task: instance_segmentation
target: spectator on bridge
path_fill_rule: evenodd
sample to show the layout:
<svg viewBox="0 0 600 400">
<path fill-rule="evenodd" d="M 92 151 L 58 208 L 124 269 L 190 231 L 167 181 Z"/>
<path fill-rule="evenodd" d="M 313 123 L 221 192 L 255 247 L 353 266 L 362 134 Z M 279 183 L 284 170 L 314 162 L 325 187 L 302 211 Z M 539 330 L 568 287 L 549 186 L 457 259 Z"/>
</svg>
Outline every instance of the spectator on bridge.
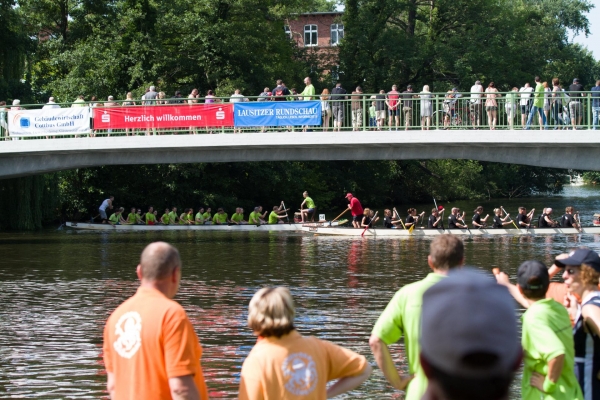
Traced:
<svg viewBox="0 0 600 400">
<path fill-rule="evenodd" d="M 173 104 L 183 104 L 184 102 L 184 100 L 182 100 L 182 96 L 180 91 L 175 91 L 174 96 L 171 98 L 170 103 Z"/>
<path fill-rule="evenodd" d="M 145 105 L 153 105 L 155 104 L 155 100 L 158 96 L 155 86 L 150 86 L 148 90 L 144 96 L 144 100 L 146 100 L 142 103 Z"/>
<path fill-rule="evenodd" d="M 79 95 L 76 100 L 72 103 L 71 108 L 85 107 L 86 105 L 83 95 Z"/>
<path fill-rule="evenodd" d="M 361 86 L 357 86 L 355 91 L 352 92 L 351 101 L 352 119 L 352 123 L 353 131 L 358 131 L 363 125 L 363 101 L 362 96 L 363 92 Z"/>
<path fill-rule="evenodd" d="M 114 107 L 119 105 L 118 103 L 114 101 L 114 96 L 110 95 L 109 97 L 108 95 L 107 102 L 103 105 L 106 107 Z"/>
<path fill-rule="evenodd" d="M 520 97 L 521 125 L 523 129 L 526 125 L 527 115 L 528 117 L 531 107 L 531 94 L 534 90 L 529 83 L 525 83 L 524 87 L 520 88 L 519 93 L 520 91 Z"/>
<path fill-rule="evenodd" d="M 307 77 L 304 80 L 305 85 L 306 85 L 304 89 L 300 95 L 301 96 L 300 100 L 306 100 L 304 101 L 312 100 L 316 92 L 314 87 L 311 82 L 311 78 Z"/>
<path fill-rule="evenodd" d="M 322 92 L 320 97 L 322 109 L 323 126 L 323 130 L 326 131 L 328 130 L 331 117 L 331 109 L 329 99 L 329 91 L 326 87 Z"/>
<path fill-rule="evenodd" d="M 477 80 L 471 88 L 470 93 L 470 98 L 471 96 L 469 107 L 470 107 L 471 119 L 473 127 L 479 128 L 483 114 L 483 108 L 482 99 L 484 91 L 481 81 Z"/>
<path fill-rule="evenodd" d="M 540 129 L 547 128 L 547 120 L 545 114 L 543 113 L 544 101 L 545 90 L 540 77 L 536 75 L 535 79 L 536 85 L 534 102 L 529 114 L 526 125 L 525 129 L 529 131 L 533 118 L 534 114 L 538 113 L 543 123 L 543 128 L 540 123 Z"/>
<path fill-rule="evenodd" d="M 242 102 L 244 101 L 244 97 L 241 93 L 240 89 L 235 89 L 234 94 L 233 93 L 230 97 L 230 103 Z"/>
<path fill-rule="evenodd" d="M 222 100 L 217 99 L 215 96 L 213 91 L 208 89 L 207 94 L 205 97 L 205 103 L 207 104 L 216 103 L 214 102 L 219 102 Z"/>
<path fill-rule="evenodd" d="M 6 105 L 6 101 L 0 101 L 0 136 L 7 136 L 7 125 L 6 118 L 8 110 L 7 111 Z"/>
<path fill-rule="evenodd" d="M 162 91 L 158 93 L 157 100 L 156 104 L 168 104 L 168 101 L 166 100 L 166 96 L 165 92 L 162 92 Z"/>
<path fill-rule="evenodd" d="M 581 123 L 583 112 L 583 105 L 580 98 L 585 97 L 583 84 L 581 86 L 579 79 L 575 78 L 572 85 L 569 86 L 569 93 L 571 100 L 569 104 L 569 108 L 571 117 L 571 122 L 574 130 L 576 130 L 578 125 L 582 124 Z"/>
<path fill-rule="evenodd" d="M 429 86 L 425 85 L 422 91 L 419 95 L 420 101 L 421 130 L 429 130 L 431 125 L 431 119 L 433 114 L 432 101 L 433 95 L 431 94 Z"/>
<path fill-rule="evenodd" d="M 407 90 L 402 93 L 402 98 L 403 100 L 402 105 L 402 109 L 404 116 L 404 120 L 405 130 L 407 130 L 411 127 L 412 123 L 413 102 L 413 98 L 416 97 L 414 94 L 412 85 L 408 85 Z"/>
<path fill-rule="evenodd" d="M 486 102 L 485 104 L 489 127 L 490 125 L 490 130 L 495 130 L 496 124 L 497 123 L 498 105 L 496 98 L 502 96 L 498 92 L 494 82 L 490 82 L 488 86 L 485 91 L 486 93 Z"/>
<path fill-rule="evenodd" d="M 376 116 L 376 122 L 377 130 L 381 130 L 385 123 L 386 114 L 385 105 L 385 90 L 380 90 L 376 96 L 375 108 Z"/>
<path fill-rule="evenodd" d="M 555 127 L 554 129 L 562 129 L 564 124 L 566 125 L 564 120 L 562 117 L 563 97 L 563 91 L 558 78 L 553 78 L 552 82 L 553 86 L 552 93 L 551 109 L 551 113 Z"/>
<path fill-rule="evenodd" d="M 49 109 L 62 108 L 55 102 L 55 98 L 54 97 L 50 97 L 48 102 L 41 108 L 44 109 Z"/>
<path fill-rule="evenodd" d="M 593 129 L 595 130 L 597 129 L 600 117 L 600 80 L 596 80 L 596 85 L 591 89 L 592 93 L 591 95 L 592 99 L 593 124 Z"/>
<path fill-rule="evenodd" d="M 126 96 L 126 100 L 120 105 L 125 106 L 134 106 L 135 104 L 135 99 L 134 101 L 132 92 L 127 92 Z"/>
<path fill-rule="evenodd" d="M 332 89 L 331 96 L 331 101 L 332 111 L 334 122 L 334 131 L 340 131 L 343 123 L 344 115 L 345 102 L 343 101 L 347 99 L 347 91 L 342 87 L 340 82 L 337 82 L 335 88 Z"/>
<path fill-rule="evenodd" d="M 517 113 L 517 95 L 519 88 L 513 87 L 510 93 L 509 92 L 506 96 L 505 110 L 507 116 L 509 129 L 514 129 L 514 119 Z"/>
<path fill-rule="evenodd" d="M 269 91 L 269 87 L 265 87 L 263 91 L 263 92 L 260 93 L 258 98 L 257 101 L 269 101 L 270 99 L 270 95 L 268 95 Z"/>
<path fill-rule="evenodd" d="M 386 104 L 388 108 L 389 112 L 389 129 L 392 130 L 392 125 L 393 117 L 395 117 L 395 127 L 397 131 L 400 123 L 400 112 L 399 107 L 400 105 L 399 100 L 400 94 L 397 90 L 397 86 L 393 85 L 391 91 L 387 95 Z"/>
<path fill-rule="evenodd" d="M 286 101 L 286 97 L 290 95 L 290 92 L 285 85 L 281 79 L 280 79 L 276 81 L 276 86 L 273 90 L 272 93 L 273 97 L 273 101 Z"/>
</svg>

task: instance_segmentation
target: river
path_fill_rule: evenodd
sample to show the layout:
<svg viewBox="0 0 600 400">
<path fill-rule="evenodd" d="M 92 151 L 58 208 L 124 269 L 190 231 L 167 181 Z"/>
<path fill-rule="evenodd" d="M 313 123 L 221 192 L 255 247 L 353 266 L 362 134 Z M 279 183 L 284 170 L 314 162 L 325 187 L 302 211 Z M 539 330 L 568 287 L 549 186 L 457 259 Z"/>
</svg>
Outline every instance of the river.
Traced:
<svg viewBox="0 0 600 400">
<path fill-rule="evenodd" d="M 428 273 L 426 258 L 430 241 L 426 239 L 364 239 L 316 237 L 299 233 L 143 232 L 105 233 L 46 230 L 38 233 L 0 233 L 0 397 L 31 398 L 95 398 L 106 397 L 101 349 L 103 324 L 111 311 L 135 292 L 137 285 L 135 271 L 141 250 L 151 241 L 165 240 L 179 247 L 183 262 L 183 279 L 177 299 L 186 309 L 204 348 L 203 365 L 212 398 L 235 398 L 242 362 L 256 340 L 246 326 L 247 305 L 254 292 L 264 285 L 284 285 L 291 288 L 297 307 L 297 327 L 301 333 L 314 335 L 348 347 L 366 356 L 374 364 L 367 341 L 375 320 L 398 288 L 422 278 Z M 539 259 L 550 265 L 555 255 L 584 244 L 600 252 L 600 235 L 571 235 L 552 237 L 478 237 L 465 239 L 467 264 L 487 270 L 498 267 L 514 275 L 517 266 L 526 259 Z M 600 187 L 567 187 L 561 196 L 520 200 L 503 200 L 501 204 L 515 216 L 517 206 L 535 207 L 552 206 L 557 216 L 565 206 L 572 205 L 581 211 L 582 221 L 589 224 L 594 213 L 600 211 Z M 350 396 L 359 399 L 402 399 L 402 393 L 392 391 L 379 370 Z M 469 212 L 481 203 L 488 213 L 499 201 L 479 203 L 467 201 L 444 205 L 448 209 L 455 205 Z M 398 365 L 405 365 L 402 344 L 391 348 Z M 513 388 L 512 398 L 518 398 L 518 381 Z M 430 210 L 433 205 L 419 206 L 419 210 Z"/>
</svg>

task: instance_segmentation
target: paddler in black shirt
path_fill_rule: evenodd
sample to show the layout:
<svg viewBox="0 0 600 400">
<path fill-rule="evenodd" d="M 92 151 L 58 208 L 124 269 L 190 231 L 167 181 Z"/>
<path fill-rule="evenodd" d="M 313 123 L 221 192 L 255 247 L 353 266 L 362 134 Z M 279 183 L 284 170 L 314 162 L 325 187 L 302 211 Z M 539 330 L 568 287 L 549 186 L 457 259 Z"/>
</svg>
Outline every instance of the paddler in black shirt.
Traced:
<svg viewBox="0 0 600 400">
<path fill-rule="evenodd" d="M 465 213 L 463 211 L 462 217 L 459 213 L 460 209 L 455 207 L 451 209 L 451 214 L 449 218 L 449 224 L 448 228 L 451 229 L 464 229 L 468 227 L 464 221 L 464 217 Z"/>
<path fill-rule="evenodd" d="M 479 229 L 484 228 L 486 223 L 489 216 L 490 215 L 486 215 L 482 220 L 481 215 L 483 211 L 483 206 L 479 206 L 474 210 L 474 214 L 472 218 L 472 222 L 473 228 Z"/>
<path fill-rule="evenodd" d="M 418 223 L 419 219 L 423 217 L 425 213 L 425 211 L 424 210 L 421 214 L 417 215 L 417 210 L 413 208 L 409 208 L 407 211 L 408 215 L 405 221 L 405 226 L 408 230 L 411 226 L 415 225 L 415 227 Z"/>
<path fill-rule="evenodd" d="M 561 227 L 564 228 L 573 228 L 580 229 L 581 227 L 577 222 L 574 215 L 574 208 L 571 206 L 567 207 L 566 206 L 565 213 L 561 219 Z"/>
<path fill-rule="evenodd" d="M 502 228 L 506 225 L 508 225 L 512 223 L 513 222 L 509 220 L 509 214 L 508 212 L 504 218 L 502 218 L 502 214 L 503 214 L 502 208 L 497 208 L 493 210 L 495 215 L 494 217 L 493 228 Z"/>
<path fill-rule="evenodd" d="M 525 207 L 519 207 L 519 213 L 517 216 L 517 226 L 520 228 L 530 228 L 531 223 L 531 219 L 536 208 L 532 209 L 528 214 Z"/>
<path fill-rule="evenodd" d="M 541 228 L 553 228 L 557 226 L 557 224 L 551 217 L 552 212 L 552 208 L 544 208 L 542 214 L 539 219 L 538 222 L 538 227 Z"/>
<path fill-rule="evenodd" d="M 439 211 L 436 207 L 432 209 L 432 213 L 429 218 L 428 221 L 428 229 L 443 229 L 443 225 L 442 218 L 439 213 L 444 211 L 443 206 L 439 206 L 440 210 Z"/>
</svg>

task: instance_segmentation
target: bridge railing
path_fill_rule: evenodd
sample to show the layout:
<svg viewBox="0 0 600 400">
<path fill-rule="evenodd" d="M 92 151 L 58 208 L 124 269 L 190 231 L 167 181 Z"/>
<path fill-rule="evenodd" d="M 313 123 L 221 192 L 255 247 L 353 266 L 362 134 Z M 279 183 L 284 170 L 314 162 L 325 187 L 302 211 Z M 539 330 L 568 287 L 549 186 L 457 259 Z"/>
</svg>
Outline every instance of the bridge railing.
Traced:
<svg viewBox="0 0 600 400">
<path fill-rule="evenodd" d="M 246 132 L 358 131 L 381 130 L 391 131 L 441 129 L 596 129 L 600 123 L 600 92 L 547 92 L 536 100 L 534 92 L 473 93 L 452 91 L 445 93 L 428 93 L 317 95 L 308 100 L 297 96 L 288 96 L 280 102 L 273 97 L 248 96 L 201 98 L 180 98 L 145 100 L 120 100 L 47 104 L 32 104 L 0 108 L 0 140 L 81 137 L 237 133 Z M 533 109 L 536 104 L 541 107 Z"/>
</svg>

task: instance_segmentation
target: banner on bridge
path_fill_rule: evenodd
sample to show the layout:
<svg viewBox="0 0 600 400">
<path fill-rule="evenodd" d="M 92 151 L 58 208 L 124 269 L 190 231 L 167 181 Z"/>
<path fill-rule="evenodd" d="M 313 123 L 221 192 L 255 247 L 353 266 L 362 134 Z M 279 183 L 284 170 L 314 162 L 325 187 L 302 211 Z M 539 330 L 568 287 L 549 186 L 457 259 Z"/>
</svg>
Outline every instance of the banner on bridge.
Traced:
<svg viewBox="0 0 600 400">
<path fill-rule="evenodd" d="M 235 127 L 290 126 L 321 125 L 322 118 L 321 113 L 321 101 L 290 101 L 288 102 L 253 102 L 235 103 Z"/>
<path fill-rule="evenodd" d="M 10 136 L 17 137 L 37 136 L 60 135 L 90 134 L 90 110 L 88 107 L 66 108 L 56 108 L 33 110 L 12 110 L 8 112 L 8 129 Z"/>
<path fill-rule="evenodd" d="M 152 106 L 110 107 L 99 107 L 93 109 L 93 123 L 94 129 L 141 129 L 164 128 L 180 128 L 233 127 L 233 104 L 194 104 L 192 105 Z"/>
</svg>

